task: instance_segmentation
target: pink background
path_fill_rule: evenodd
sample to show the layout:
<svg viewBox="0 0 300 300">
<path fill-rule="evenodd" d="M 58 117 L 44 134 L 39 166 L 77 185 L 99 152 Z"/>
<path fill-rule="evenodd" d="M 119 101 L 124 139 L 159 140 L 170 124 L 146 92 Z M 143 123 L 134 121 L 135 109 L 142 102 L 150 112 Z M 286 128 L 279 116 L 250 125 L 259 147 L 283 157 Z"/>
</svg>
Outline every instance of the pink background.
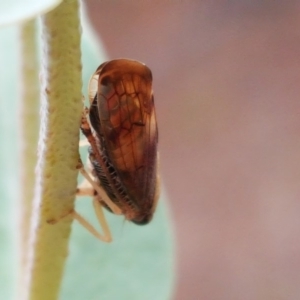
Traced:
<svg viewBox="0 0 300 300">
<path fill-rule="evenodd" d="M 111 58 L 123 57 L 132 58 L 145 62 L 153 71 L 156 107 L 159 124 L 161 171 L 164 185 L 169 195 L 178 245 L 178 281 L 174 299 L 232 300 L 300 299 L 300 95 L 300 1 L 184 1 L 111 1 L 87 0 L 87 4 L 92 22 Z"/>
</svg>

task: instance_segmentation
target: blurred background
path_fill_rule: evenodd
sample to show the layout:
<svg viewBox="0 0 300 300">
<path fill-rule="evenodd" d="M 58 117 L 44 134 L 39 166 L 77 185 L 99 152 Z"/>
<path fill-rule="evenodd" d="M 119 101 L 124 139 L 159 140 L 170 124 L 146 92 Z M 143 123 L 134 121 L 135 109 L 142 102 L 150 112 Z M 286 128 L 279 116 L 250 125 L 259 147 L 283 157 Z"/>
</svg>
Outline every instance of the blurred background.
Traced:
<svg viewBox="0 0 300 300">
<path fill-rule="evenodd" d="M 157 1 L 111 1 L 86 0 L 89 15 L 94 28 L 101 39 L 110 58 L 127 57 L 145 62 L 153 70 L 156 107 L 159 124 L 159 143 L 162 179 L 169 196 L 172 216 L 175 226 L 178 249 L 177 288 L 174 299 L 195 299 L 218 300 L 300 299 L 300 109 L 300 1 L 262 1 L 251 0 L 237 1 L 191 1 L 187 0 Z"/>
</svg>

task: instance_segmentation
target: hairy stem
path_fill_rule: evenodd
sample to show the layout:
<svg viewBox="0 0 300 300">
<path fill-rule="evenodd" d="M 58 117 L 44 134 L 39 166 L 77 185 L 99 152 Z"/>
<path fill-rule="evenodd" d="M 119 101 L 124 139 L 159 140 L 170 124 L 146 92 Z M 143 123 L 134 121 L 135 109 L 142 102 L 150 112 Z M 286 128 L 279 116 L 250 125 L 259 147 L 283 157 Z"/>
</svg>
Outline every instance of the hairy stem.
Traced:
<svg viewBox="0 0 300 300">
<path fill-rule="evenodd" d="M 66 258 L 68 254 L 68 241 L 70 234 L 72 218 L 68 215 L 73 209 L 75 195 L 77 183 L 77 166 L 78 160 L 79 128 L 82 108 L 81 93 L 82 82 L 81 78 L 79 5 L 77 0 L 66 0 L 54 10 L 42 17 L 43 37 L 44 47 L 42 80 L 43 78 L 41 112 L 41 126 L 38 149 L 37 177 L 30 236 L 30 247 L 27 272 L 26 299 L 35 300 L 48 300 L 57 299 L 61 282 Z"/>
</svg>

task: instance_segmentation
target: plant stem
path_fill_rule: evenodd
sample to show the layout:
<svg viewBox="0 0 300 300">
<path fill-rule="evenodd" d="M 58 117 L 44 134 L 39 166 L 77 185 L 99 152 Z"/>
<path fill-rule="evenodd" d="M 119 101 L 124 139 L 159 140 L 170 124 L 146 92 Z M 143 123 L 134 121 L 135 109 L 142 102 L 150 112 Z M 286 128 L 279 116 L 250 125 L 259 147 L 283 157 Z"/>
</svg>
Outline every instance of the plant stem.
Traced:
<svg viewBox="0 0 300 300">
<path fill-rule="evenodd" d="M 36 24 L 35 19 L 22 24 L 20 30 L 20 56 L 21 60 L 20 69 L 20 82 L 21 86 L 20 103 L 20 127 L 19 125 L 20 136 L 20 201 L 18 206 L 19 210 L 19 253 L 20 262 L 19 263 L 19 279 L 20 293 L 24 285 L 24 275 L 28 249 L 29 232 L 32 206 L 34 194 L 35 174 L 35 169 L 37 162 L 37 157 L 36 152 L 38 140 L 39 118 L 39 106 L 40 92 L 38 76 L 39 66 L 37 51 L 36 34 Z"/>
<path fill-rule="evenodd" d="M 70 234 L 72 218 L 67 214 L 73 210 L 77 182 L 77 165 L 79 157 L 78 151 L 79 137 L 79 129 L 82 109 L 81 92 L 82 83 L 81 74 L 81 67 L 79 5 L 77 0 L 65 0 L 55 9 L 42 17 L 44 49 L 43 58 L 43 71 L 42 75 L 44 83 L 42 87 L 41 124 L 38 151 L 37 179 L 32 217 L 29 258 L 25 299 L 36 300 L 57 300 L 66 258 L 68 254 L 68 241 Z M 49 221 L 56 221 L 51 225 Z"/>
</svg>

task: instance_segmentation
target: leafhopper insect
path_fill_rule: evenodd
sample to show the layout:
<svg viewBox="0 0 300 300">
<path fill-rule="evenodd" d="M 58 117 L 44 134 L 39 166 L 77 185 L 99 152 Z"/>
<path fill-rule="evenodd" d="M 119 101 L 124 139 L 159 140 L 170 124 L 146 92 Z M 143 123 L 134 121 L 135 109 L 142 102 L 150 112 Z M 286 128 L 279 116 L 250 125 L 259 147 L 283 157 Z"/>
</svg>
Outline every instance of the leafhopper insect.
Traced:
<svg viewBox="0 0 300 300">
<path fill-rule="evenodd" d="M 81 171 L 95 189 L 95 196 L 94 203 L 99 216 L 99 206 L 102 206 L 115 213 L 124 215 L 126 219 L 140 225 L 149 223 L 154 213 L 159 196 L 158 159 L 157 147 L 158 141 L 158 133 L 152 87 L 152 73 L 147 66 L 137 61 L 126 59 L 117 59 L 103 63 L 99 66 L 90 80 L 89 89 L 90 108 L 83 116 L 81 126 L 82 132 L 86 137 L 90 145 L 89 150 L 89 158 L 92 169 L 92 179 L 82 167 Z M 103 228 L 103 222 L 101 215 L 99 220 Z M 90 124 L 89 123 L 86 114 L 89 116 Z"/>
</svg>

